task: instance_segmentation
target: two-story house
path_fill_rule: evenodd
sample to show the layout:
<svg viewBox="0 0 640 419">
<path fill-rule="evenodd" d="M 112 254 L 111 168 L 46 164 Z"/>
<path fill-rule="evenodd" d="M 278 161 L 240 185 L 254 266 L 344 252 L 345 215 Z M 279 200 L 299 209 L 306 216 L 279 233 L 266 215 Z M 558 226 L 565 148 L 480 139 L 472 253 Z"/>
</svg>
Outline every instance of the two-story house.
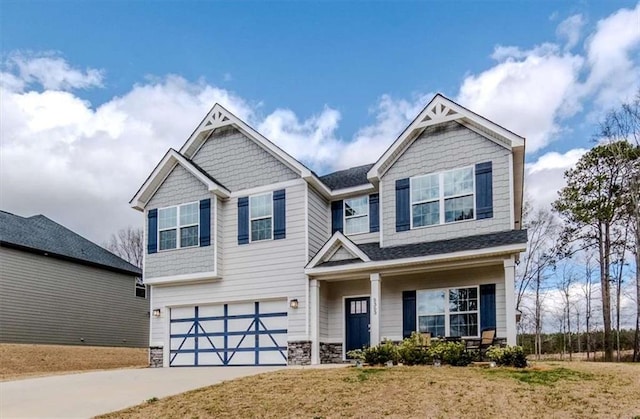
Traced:
<svg viewBox="0 0 640 419">
<path fill-rule="evenodd" d="M 389 339 L 397 342 L 415 331 L 431 332 L 433 336 L 479 337 L 482 328 L 493 328 L 510 344 L 515 344 L 516 326 L 514 279 L 517 256 L 526 249 L 526 232 L 521 227 L 525 139 L 438 94 L 375 163 L 319 176 L 221 106 L 216 104 L 179 150 L 169 150 L 130 202 L 134 208 L 145 213 L 146 251 L 143 276 L 150 287 L 151 316 L 150 333 L 151 363 L 156 366 L 313 364 L 344 361 L 347 351 Z"/>
</svg>

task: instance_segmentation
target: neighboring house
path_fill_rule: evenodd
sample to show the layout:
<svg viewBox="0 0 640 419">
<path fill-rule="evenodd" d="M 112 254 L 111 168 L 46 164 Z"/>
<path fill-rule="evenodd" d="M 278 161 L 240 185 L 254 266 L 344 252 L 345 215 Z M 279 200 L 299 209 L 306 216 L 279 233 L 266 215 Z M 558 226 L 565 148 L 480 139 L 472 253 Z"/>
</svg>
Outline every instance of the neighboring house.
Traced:
<svg viewBox="0 0 640 419">
<path fill-rule="evenodd" d="M 516 321 L 514 298 L 514 275 L 519 253 L 526 249 L 526 231 L 521 229 L 524 158 L 524 139 L 438 94 L 375 163 L 320 177 L 219 105 L 214 106 L 179 151 L 169 150 L 133 198 L 132 207 L 145 213 L 146 224 L 145 282 L 149 285 L 153 314 L 150 337 L 152 364 L 168 366 L 200 365 L 311 364 L 343 361 L 348 350 L 379 343 L 383 339 L 398 341 L 416 331 L 429 331 L 435 336 L 478 336 L 483 328 L 496 328 L 498 336 L 515 345 Z"/>
<path fill-rule="evenodd" d="M 148 342 L 149 320 L 149 306 L 145 286 L 140 284 L 141 270 L 108 251 L 42 215 L 27 218 L 0 211 L 0 342 L 8 343 L 59 344 L 110 346 L 146 347 Z"/>
</svg>

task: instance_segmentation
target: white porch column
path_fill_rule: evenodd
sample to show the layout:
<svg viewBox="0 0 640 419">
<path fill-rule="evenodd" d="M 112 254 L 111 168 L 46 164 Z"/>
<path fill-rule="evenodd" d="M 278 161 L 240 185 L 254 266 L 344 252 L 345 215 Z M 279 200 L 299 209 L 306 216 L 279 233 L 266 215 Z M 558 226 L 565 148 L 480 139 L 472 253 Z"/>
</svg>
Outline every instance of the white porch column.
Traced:
<svg viewBox="0 0 640 419">
<path fill-rule="evenodd" d="M 514 258 L 504 260 L 505 291 L 506 324 L 507 344 L 510 345 L 516 345 L 516 321 L 515 298 L 515 267 L 516 267 Z"/>
<path fill-rule="evenodd" d="M 311 308 L 310 316 L 311 348 L 311 364 L 316 365 L 320 364 L 320 349 L 319 338 L 320 300 L 320 282 L 315 279 L 309 280 L 310 294 L 310 310 Z"/>
<path fill-rule="evenodd" d="M 381 277 L 379 273 L 370 273 L 371 291 L 370 326 L 370 346 L 377 346 L 380 342 L 380 320 L 381 286 Z"/>
</svg>

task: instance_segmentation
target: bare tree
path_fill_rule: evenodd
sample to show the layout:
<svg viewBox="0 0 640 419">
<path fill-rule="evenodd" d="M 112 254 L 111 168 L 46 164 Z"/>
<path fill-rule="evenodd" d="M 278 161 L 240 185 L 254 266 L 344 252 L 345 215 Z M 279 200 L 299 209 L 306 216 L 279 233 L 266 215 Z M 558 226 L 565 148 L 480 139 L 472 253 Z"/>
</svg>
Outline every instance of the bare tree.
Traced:
<svg viewBox="0 0 640 419">
<path fill-rule="evenodd" d="M 109 241 L 103 246 L 108 250 L 138 267 L 142 268 L 144 249 L 144 245 L 143 230 L 140 228 L 134 228 L 130 226 L 125 229 L 120 229 L 116 234 L 112 234 Z"/>
<path fill-rule="evenodd" d="M 572 269 L 565 263 L 563 265 L 562 274 L 558 285 L 563 297 L 563 317 L 566 325 L 563 329 L 564 333 L 563 342 L 566 342 L 565 348 L 568 346 L 569 360 L 572 360 L 572 354 L 571 317 L 571 308 L 572 304 L 571 297 L 572 287 L 575 281 L 575 276 Z"/>
<path fill-rule="evenodd" d="M 585 279 L 583 287 L 583 290 L 585 298 L 585 319 L 587 360 L 589 360 L 591 348 L 591 330 L 590 330 L 592 311 L 592 281 L 593 269 L 592 262 L 593 256 L 589 251 L 585 255 Z"/>
</svg>

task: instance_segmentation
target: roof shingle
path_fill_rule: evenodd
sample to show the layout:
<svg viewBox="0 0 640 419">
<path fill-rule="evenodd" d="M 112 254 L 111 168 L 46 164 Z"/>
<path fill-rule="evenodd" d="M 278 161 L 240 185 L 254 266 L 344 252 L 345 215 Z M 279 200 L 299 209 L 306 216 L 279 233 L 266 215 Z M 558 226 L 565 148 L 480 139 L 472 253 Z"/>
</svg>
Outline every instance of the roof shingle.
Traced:
<svg viewBox="0 0 640 419">
<path fill-rule="evenodd" d="M 367 173 L 374 164 L 368 164 L 334 172 L 320 177 L 320 180 L 328 187 L 333 190 L 346 188 L 368 184 Z"/>
<path fill-rule="evenodd" d="M 509 230 L 501 232 L 470 236 L 444 240 L 426 242 L 381 248 L 379 243 L 373 243 L 361 244 L 357 246 L 373 261 L 382 261 L 433 255 L 480 249 L 515 244 L 522 244 L 527 242 L 527 230 Z M 358 260 L 345 260 L 341 261 L 331 261 L 322 263 L 317 267 L 324 267 L 348 264 L 360 261 Z"/>
<path fill-rule="evenodd" d="M 40 215 L 25 218 L 0 210 L 0 244 L 9 247 L 16 247 L 28 250 L 43 252 L 82 262 L 130 273 L 137 275 L 141 275 L 140 269 L 103 248 L 44 216 Z"/>
</svg>

